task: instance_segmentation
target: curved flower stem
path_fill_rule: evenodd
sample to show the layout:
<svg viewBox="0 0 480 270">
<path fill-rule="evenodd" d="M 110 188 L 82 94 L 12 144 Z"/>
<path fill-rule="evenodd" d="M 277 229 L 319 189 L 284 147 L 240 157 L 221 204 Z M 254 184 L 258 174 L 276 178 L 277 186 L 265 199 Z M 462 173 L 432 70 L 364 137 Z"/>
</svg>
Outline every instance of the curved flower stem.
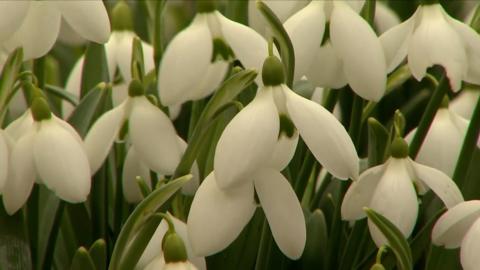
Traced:
<svg viewBox="0 0 480 270">
<path fill-rule="evenodd" d="M 431 98 L 423 114 L 419 124 L 416 132 L 410 144 L 409 149 L 409 154 L 412 159 L 415 159 L 426 136 L 433 120 L 437 111 L 440 106 L 445 95 L 450 88 L 449 84 L 448 79 L 445 74 L 445 71 L 442 66 L 442 77 Z"/>
<path fill-rule="evenodd" d="M 56 241 L 59 233 L 65 205 L 65 202 L 62 200 L 60 200 L 55 214 L 53 222 L 48 239 L 45 251 L 45 255 L 43 261 L 41 270 L 42 269 L 51 269 L 52 267 L 53 260 L 55 251 Z"/>
<path fill-rule="evenodd" d="M 468 186 L 465 182 L 469 166 L 473 155 L 476 148 L 477 141 L 480 134 L 480 98 L 479 98 L 471 118 L 470 122 L 463 144 L 455 169 L 453 176 L 453 179 L 459 187 L 461 187 L 462 191 L 465 191 Z"/>
</svg>

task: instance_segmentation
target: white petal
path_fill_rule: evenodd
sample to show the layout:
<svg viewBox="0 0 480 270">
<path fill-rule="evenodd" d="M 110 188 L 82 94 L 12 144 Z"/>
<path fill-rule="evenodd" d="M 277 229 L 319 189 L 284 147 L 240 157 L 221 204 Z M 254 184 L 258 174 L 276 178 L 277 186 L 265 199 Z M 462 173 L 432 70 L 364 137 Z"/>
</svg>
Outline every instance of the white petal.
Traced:
<svg viewBox="0 0 480 270">
<path fill-rule="evenodd" d="M 91 182 L 89 162 L 85 151 L 81 144 L 68 132 L 53 120 L 45 120 L 40 123 L 40 127 L 34 139 L 33 147 L 34 159 L 38 174 L 48 188 L 55 192 L 58 197 L 69 202 L 75 203 L 85 201 L 90 191 Z"/>
<path fill-rule="evenodd" d="M 102 0 L 96 0 L 86 1 L 80 0 L 72 0 L 68 1 L 54 1 L 62 14 L 62 16 L 74 30 L 84 38 L 99 43 L 103 43 L 107 42 L 110 35 L 110 24 L 108 15 Z"/>
<path fill-rule="evenodd" d="M 213 63 L 210 63 L 204 72 L 204 76 L 198 85 L 191 89 L 188 94 L 188 100 L 197 100 L 206 97 L 214 92 L 219 86 L 225 77 L 226 72 L 227 73 L 229 65 L 228 62 L 222 61 L 217 61 Z"/>
<path fill-rule="evenodd" d="M 215 174 L 218 184 L 221 188 L 225 188 L 235 186 L 250 178 L 252 174 L 270 160 L 275 147 L 278 136 L 279 128 L 279 119 L 277 110 L 273 101 L 271 91 L 261 89 L 253 101 L 232 119 L 223 132 L 219 140 L 215 151 L 214 164 Z"/>
<path fill-rule="evenodd" d="M 123 83 L 115 85 L 112 88 L 112 101 L 114 106 L 118 106 L 128 98 L 128 87 L 129 87 L 128 83 Z"/>
<path fill-rule="evenodd" d="M 380 37 L 380 41 L 384 50 L 387 66 L 387 72 L 389 73 L 399 66 L 402 61 L 404 60 L 407 55 L 409 42 L 416 22 L 416 18 L 418 13 L 418 10 L 414 15 L 404 22 L 400 24 L 395 26 L 384 33 Z"/>
<path fill-rule="evenodd" d="M 30 132 L 24 136 L 14 145 L 11 156 L 11 164 L 8 178 L 3 190 L 3 202 L 6 212 L 11 215 L 18 211 L 26 202 L 30 194 L 32 188 L 35 181 L 36 175 L 32 149 L 34 133 Z"/>
<path fill-rule="evenodd" d="M 468 231 L 463 240 L 461 246 L 461 251 L 460 256 L 461 262 L 463 269 L 468 270 L 473 270 L 478 269 L 480 262 L 480 257 L 478 256 L 480 248 L 480 217 L 471 227 Z"/>
<path fill-rule="evenodd" d="M 17 140 L 26 133 L 30 129 L 34 122 L 30 109 L 28 109 L 25 113 L 14 121 L 9 124 L 5 130 L 5 131 L 13 140 Z"/>
<path fill-rule="evenodd" d="M 432 189 L 435 194 L 442 200 L 447 208 L 451 208 L 464 200 L 461 192 L 452 179 L 442 172 L 433 168 L 428 167 L 412 161 L 413 168 L 417 175 L 419 179 Z"/>
<path fill-rule="evenodd" d="M 465 89 L 453 100 L 450 102 L 449 109 L 466 119 L 470 119 L 472 116 L 473 111 L 475 107 L 476 103 L 480 96 L 480 91 L 477 91 Z"/>
<path fill-rule="evenodd" d="M 359 170 L 359 159 L 354 146 L 346 130 L 334 116 L 320 105 L 314 102 L 304 98 L 291 91 L 284 91 L 287 98 L 287 108 L 290 116 L 295 125 L 298 129 L 301 136 L 318 161 L 333 175 L 340 179 L 357 179 Z"/>
<path fill-rule="evenodd" d="M 333 47 L 339 58 L 343 61 L 345 74 L 350 85 L 355 92 L 362 97 L 369 100 L 378 101 L 384 94 L 386 87 L 386 63 L 385 56 L 380 41 L 369 24 L 350 8 L 340 1 L 335 1 L 330 23 L 330 36 Z"/>
<path fill-rule="evenodd" d="M 359 177 L 358 181 L 353 181 L 346 193 L 343 199 L 341 210 L 342 219 L 347 220 L 357 220 L 365 217 L 366 215 L 364 211 L 363 212 L 363 207 L 368 207 L 378 184 L 382 176 L 385 167 L 383 164 L 368 169 L 363 172 Z"/>
<path fill-rule="evenodd" d="M 92 174 L 96 172 L 100 168 L 108 154 L 112 145 L 116 138 L 125 119 L 125 109 L 128 104 L 125 103 L 103 114 L 93 125 L 90 129 L 85 138 L 85 146 L 91 169 Z"/>
<path fill-rule="evenodd" d="M 291 259 L 297 259 L 302 255 L 306 241 L 306 226 L 302 208 L 293 189 L 287 179 L 280 173 L 273 169 L 262 169 L 254 176 L 255 182 L 255 187 L 262 207 L 264 211 L 276 243 L 282 252 Z"/>
<path fill-rule="evenodd" d="M 0 43 L 8 39 L 21 25 L 24 19 L 28 12 L 30 5 L 30 1 L 11 1 L 5 0 L 0 2 Z"/>
<path fill-rule="evenodd" d="M 150 172 L 149 168 L 141 161 L 132 145 L 129 149 L 125 158 L 122 175 L 122 184 L 123 194 L 127 202 L 131 203 L 135 203 L 139 202 L 144 198 L 137 183 L 136 178 L 138 176 L 142 177 L 147 185 L 151 188 L 151 183 Z"/>
<path fill-rule="evenodd" d="M 401 22 L 397 14 L 383 2 L 378 2 L 377 4 L 376 2 L 375 15 L 375 22 L 376 30 L 377 28 L 379 34 L 381 34 L 385 32 L 391 28 L 401 23 Z"/>
<path fill-rule="evenodd" d="M 166 49 L 160 64 L 159 73 L 159 92 L 162 103 L 166 105 L 173 105 L 185 102 L 190 92 L 201 82 L 205 75 L 206 70 L 210 64 L 213 51 L 212 37 L 209 30 L 205 14 L 197 14 L 193 22 L 189 26 L 174 37 Z"/>
<path fill-rule="evenodd" d="M 78 59 L 69 75 L 66 82 L 65 89 L 68 92 L 72 94 L 76 97 L 80 99 L 81 87 L 82 74 L 84 61 L 84 56 Z M 66 101 L 62 101 L 62 114 L 64 119 L 68 119 L 68 118 L 74 110 L 74 106 L 70 103 Z"/>
<path fill-rule="evenodd" d="M 311 65 L 313 58 L 312 57 L 318 50 L 322 41 L 325 29 L 324 2 L 320 1 L 312 1 L 310 4 L 292 16 L 284 23 L 284 27 L 292 42 L 295 55 L 295 80 L 297 80 L 304 76 Z"/>
<path fill-rule="evenodd" d="M 0 130 L 0 195 L 7 180 L 7 176 L 9 168 L 9 159 L 10 155 L 9 152 L 10 152 L 6 136 L 9 136 L 2 130 Z"/>
<path fill-rule="evenodd" d="M 452 120 L 451 113 L 446 109 L 439 109 L 433 121 L 417 156 L 416 161 L 422 164 L 438 169 L 452 177 L 463 142 L 466 131 L 466 127 L 461 130 L 456 126 Z M 416 132 L 416 129 L 407 135 L 407 141 L 411 140 Z"/>
<path fill-rule="evenodd" d="M 315 84 L 317 86 L 336 89 L 343 87 L 347 84 L 347 79 L 343 71 L 344 67 L 342 61 L 338 57 L 335 52 L 332 46 L 330 40 L 317 50 L 317 51 L 313 58 L 312 64 L 306 74 L 308 80 Z"/>
<path fill-rule="evenodd" d="M 66 45 L 74 47 L 84 46 L 87 42 L 87 40 L 77 34 L 69 24 L 63 19 L 62 18 L 61 23 L 60 30 L 58 38 L 58 42 L 59 41 Z"/>
<path fill-rule="evenodd" d="M 409 237 L 415 225 L 418 213 L 418 202 L 414 187 L 407 170 L 406 165 L 407 160 L 401 159 L 390 158 L 384 173 L 375 191 L 370 204 L 370 208 L 383 215 L 397 227 L 407 239 Z M 368 223 L 371 235 L 374 241 L 378 247 L 387 243 L 386 239 L 376 226 L 369 220 Z"/>
<path fill-rule="evenodd" d="M 222 33 L 227 42 L 230 46 L 238 60 L 239 60 L 245 68 L 251 68 L 256 69 L 259 74 L 262 70 L 263 63 L 268 54 L 267 41 L 259 34 L 254 30 L 246 26 L 228 19 L 216 10 L 215 13 L 220 23 Z M 261 81 L 261 75 L 257 76 L 256 81 L 258 85 L 263 85 Z"/>
<path fill-rule="evenodd" d="M 150 103 L 146 97 L 136 97 L 132 106 L 132 110 L 129 121 L 129 133 L 131 137 L 131 141 L 135 148 L 139 157 L 144 161 L 147 166 L 158 173 L 169 175 L 173 174 L 181 158 L 181 153 L 175 129 L 169 118 L 157 107 Z"/>
<path fill-rule="evenodd" d="M 136 269 L 149 270 L 156 270 L 160 269 L 165 270 L 166 268 L 166 266 L 165 261 L 163 256 L 157 255 L 154 259 L 149 262 L 149 264 L 144 267 L 140 268 L 136 268 Z"/>
<path fill-rule="evenodd" d="M 254 191 L 251 182 L 244 185 L 237 189 L 227 191 L 222 190 L 218 187 L 213 171 L 202 183 L 195 196 L 190 209 L 187 226 L 188 232 L 188 236 L 194 252 L 196 256 L 205 256 L 214 254 L 222 250 L 235 240 L 242 230 L 252 217 L 256 208 L 254 201 Z"/>
<path fill-rule="evenodd" d="M 455 92 L 460 89 L 462 79 L 467 70 L 467 57 L 460 37 L 446 20 L 443 13 L 443 8 L 439 4 L 431 5 L 422 6 L 421 21 L 420 25 L 418 26 L 409 42 L 408 60 L 409 66 L 413 76 L 419 81 L 425 76 L 427 68 L 436 64 L 441 65 L 445 68 L 452 88 Z"/>
<path fill-rule="evenodd" d="M 438 219 L 432 231 L 432 239 L 434 244 L 444 246 L 447 248 L 455 248 L 459 247 L 465 235 L 474 222 L 480 218 L 480 201 L 476 200 L 472 201 L 467 201 L 459 204 L 450 209 Z"/>
<path fill-rule="evenodd" d="M 61 16 L 59 11 L 52 5 L 52 1 L 30 1 L 30 8 L 28 9 L 28 13 L 21 26 L 8 41 L 6 41 L 5 45 L 10 51 L 18 47 L 23 47 L 24 60 L 27 60 L 40 57 L 48 53 L 53 46 L 59 33 Z"/>
<path fill-rule="evenodd" d="M 286 168 L 293 157 L 295 153 L 298 142 L 299 135 L 296 130 L 292 137 L 290 138 L 282 134 L 279 138 L 276 144 L 271 158 L 268 163 L 269 167 L 280 171 Z"/>
<path fill-rule="evenodd" d="M 467 56 L 468 64 L 468 70 L 466 76 L 464 80 L 470 83 L 476 84 L 480 84 L 480 37 L 477 32 L 467 25 L 449 16 L 445 11 L 445 15 L 455 30 L 459 35 L 463 41 Z"/>
</svg>

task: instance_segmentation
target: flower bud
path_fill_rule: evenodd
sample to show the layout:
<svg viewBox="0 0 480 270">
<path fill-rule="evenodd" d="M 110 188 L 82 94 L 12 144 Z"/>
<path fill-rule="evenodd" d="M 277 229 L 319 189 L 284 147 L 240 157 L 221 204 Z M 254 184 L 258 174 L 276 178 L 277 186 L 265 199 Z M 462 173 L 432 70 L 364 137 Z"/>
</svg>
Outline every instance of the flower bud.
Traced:
<svg viewBox="0 0 480 270">
<path fill-rule="evenodd" d="M 124 30 L 132 31 L 133 29 L 133 22 L 132 13 L 130 8 L 126 2 L 122 0 L 117 3 L 114 7 L 112 11 L 112 26 L 113 30 L 120 31 L 126 31 Z"/>
<path fill-rule="evenodd" d="M 395 158 L 405 158 L 408 156 L 409 152 L 408 144 L 407 143 L 404 139 L 400 137 L 396 137 L 392 142 L 390 152 L 391 150 L 391 156 Z"/>
<path fill-rule="evenodd" d="M 128 95 L 131 97 L 141 96 L 145 94 L 144 88 L 141 82 L 135 79 L 131 81 L 128 90 Z"/>
<path fill-rule="evenodd" d="M 265 86 L 276 86 L 284 83 L 285 81 L 285 74 L 284 67 L 281 61 L 275 56 L 268 56 L 264 62 L 262 70 L 262 79 Z"/>
<path fill-rule="evenodd" d="M 38 121 L 46 120 L 51 118 L 51 112 L 48 104 L 46 100 L 42 97 L 35 97 L 32 102 L 30 109 L 31 109 L 32 115 L 35 121 L 40 122 Z"/>
</svg>

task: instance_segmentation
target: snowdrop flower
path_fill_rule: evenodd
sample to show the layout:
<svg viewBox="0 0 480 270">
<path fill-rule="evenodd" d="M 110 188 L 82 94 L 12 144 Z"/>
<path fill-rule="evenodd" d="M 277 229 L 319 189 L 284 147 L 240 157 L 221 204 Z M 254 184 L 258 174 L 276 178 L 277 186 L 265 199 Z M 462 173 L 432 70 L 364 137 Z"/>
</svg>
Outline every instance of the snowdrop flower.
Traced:
<svg viewBox="0 0 480 270">
<path fill-rule="evenodd" d="M 166 264 L 163 257 L 162 246 L 162 240 L 167 232 L 168 228 L 167 222 L 164 220 L 162 220 L 146 247 L 135 268 L 136 270 L 145 269 L 146 265 L 152 266 L 152 264 Z M 188 241 L 187 230 L 187 225 L 182 221 L 167 213 L 171 220 L 175 228 L 176 233 L 183 239 L 188 257 L 188 259 L 197 269 L 202 270 L 206 270 L 206 262 L 204 257 L 199 257 L 194 255 L 190 242 Z M 151 268 L 154 269 L 162 269 L 160 268 Z"/>
<path fill-rule="evenodd" d="M 135 148 L 135 152 L 148 167 L 158 173 L 171 176 L 180 160 L 182 152 L 177 137 L 175 129 L 169 118 L 156 106 L 151 103 L 144 94 L 144 89 L 139 81 L 134 80 L 130 83 L 129 90 L 129 97 L 119 105 L 102 115 L 94 124 L 89 131 L 85 138 L 85 145 L 92 172 L 95 173 L 101 166 L 107 156 L 112 145 L 124 125 L 128 123 L 128 133 L 132 144 Z"/>
<path fill-rule="evenodd" d="M 34 121 L 16 141 L 11 151 L 8 179 L 3 189 L 3 202 L 7 213 L 11 215 L 20 209 L 26 201 L 36 180 L 44 184 L 63 200 L 74 203 L 85 201 L 90 191 L 90 168 L 86 153 L 81 138 L 69 124 L 51 114 L 46 101 L 41 97 L 35 97 L 32 103 L 31 110 Z"/>
<path fill-rule="evenodd" d="M 460 116 L 466 119 L 471 119 L 473 111 L 480 96 L 480 91 L 477 89 L 470 89 L 466 88 L 453 100 L 450 103 L 449 109 L 456 113 Z"/>
<path fill-rule="evenodd" d="M 415 225 L 418 213 L 418 202 L 416 188 L 420 194 L 426 193 L 430 187 L 449 209 L 464 200 L 459 189 L 449 177 L 439 170 L 416 163 L 408 157 L 408 144 L 402 139 L 397 137 L 393 142 L 391 148 L 391 156 L 384 164 L 370 168 L 362 173 L 358 181 L 354 181 L 346 193 L 341 208 L 342 219 L 352 221 L 366 217 L 362 207 L 369 207 L 386 217 L 402 232 L 405 237 L 409 237 Z M 377 246 L 381 246 L 388 243 L 384 236 L 372 222 L 368 221 L 370 233 Z"/>
<path fill-rule="evenodd" d="M 331 174 L 340 179 L 357 178 L 358 174 L 358 157 L 354 145 L 345 129 L 332 114 L 316 103 L 300 96 L 295 93 L 284 84 L 284 74 L 283 65 L 277 57 L 271 55 L 265 62 L 263 69 L 263 81 L 265 86 L 259 89 L 258 93 L 254 100 L 243 109 L 226 127 L 217 144 L 214 160 L 215 177 L 220 188 L 229 188 L 241 184 L 243 179 L 249 178 L 269 161 L 275 148 L 279 135 L 285 132 L 292 135 L 295 126 L 305 142 L 316 158 Z"/>
<path fill-rule="evenodd" d="M 460 257 L 462 266 L 464 270 L 477 270 L 480 263 L 480 259 L 477 252 L 480 250 L 480 201 L 478 200 L 469 201 L 463 202 L 450 209 L 438 219 L 432 231 L 432 239 L 434 244 L 444 246 L 450 249 L 460 247 Z"/>
<path fill-rule="evenodd" d="M 345 1 L 313 1 L 286 21 L 284 26 L 292 41 L 295 53 L 295 80 L 299 79 L 305 75 L 310 80 L 318 86 L 332 88 L 339 88 L 349 84 L 354 91 L 361 97 L 369 100 L 378 101 L 384 94 L 386 87 L 386 59 L 380 41 L 372 28 L 357 12 L 361 7 L 361 1 Z M 329 40 L 324 41 L 325 23 L 329 20 Z"/>
<path fill-rule="evenodd" d="M 426 74 L 427 68 L 436 65 L 442 65 L 446 70 L 446 75 L 448 76 L 452 90 L 456 91 L 460 90 L 462 81 L 480 85 L 480 37 L 472 28 L 448 15 L 439 3 L 420 5 L 414 15 L 406 21 L 384 33 L 380 38 L 385 51 L 385 55 L 387 60 L 388 72 L 393 71 L 407 56 L 408 60 L 408 64 L 414 78 L 421 80 Z"/>
<path fill-rule="evenodd" d="M 468 127 L 469 121 L 463 118 L 448 108 L 448 101 L 446 101 L 443 108 L 438 110 L 415 160 L 420 163 L 437 169 L 452 177 L 455 169 L 456 165 L 463 143 Z M 407 141 L 411 141 L 417 129 L 413 129 L 406 137 Z"/>
<path fill-rule="evenodd" d="M 131 12 L 128 6 L 124 1 L 120 1 L 115 7 L 112 12 L 112 19 L 113 31 L 105 46 L 106 59 L 108 67 L 110 81 L 114 81 L 117 69 L 124 82 L 113 87 L 112 96 L 114 105 L 120 104 L 128 95 L 128 83 L 132 80 L 131 71 L 132 48 L 133 40 L 137 37 L 133 30 L 133 25 Z M 82 56 L 76 62 L 67 80 L 65 89 L 79 98 L 80 96 L 82 73 L 84 62 L 84 56 Z M 153 50 L 151 45 L 141 41 L 143 53 L 144 66 L 146 73 L 154 69 Z M 74 108 L 70 103 L 65 101 L 62 102 L 63 114 L 67 118 Z"/>
<path fill-rule="evenodd" d="M 12 140 L 6 132 L 0 129 L 0 194 L 1 194 L 4 186 L 8 178 L 9 165 L 9 161 L 11 149 L 13 146 Z"/>
<path fill-rule="evenodd" d="M 190 100 L 197 100 L 208 96 L 217 88 L 224 78 L 228 68 L 228 62 L 233 55 L 239 60 L 245 68 L 253 68 L 259 70 L 262 66 L 263 61 L 268 54 L 265 39 L 251 28 L 230 20 L 214 9 L 210 1 L 198 1 L 198 13 L 189 26 L 174 37 L 166 49 L 161 62 L 158 77 L 161 103 L 169 106 L 183 103 Z M 257 83 L 261 83 L 258 79 Z"/>
<path fill-rule="evenodd" d="M 0 33 L 0 45 L 11 51 L 18 47 L 23 47 L 24 51 L 24 59 L 27 60 L 40 57 L 48 53 L 53 46 L 58 36 L 62 19 L 66 21 L 76 32 L 86 39 L 99 43 L 105 43 L 108 39 L 110 32 L 110 25 L 108 15 L 103 3 L 99 0 L 89 1 L 73 0 L 71 1 L 1 1 L 0 12 L 1 22 Z"/>
</svg>

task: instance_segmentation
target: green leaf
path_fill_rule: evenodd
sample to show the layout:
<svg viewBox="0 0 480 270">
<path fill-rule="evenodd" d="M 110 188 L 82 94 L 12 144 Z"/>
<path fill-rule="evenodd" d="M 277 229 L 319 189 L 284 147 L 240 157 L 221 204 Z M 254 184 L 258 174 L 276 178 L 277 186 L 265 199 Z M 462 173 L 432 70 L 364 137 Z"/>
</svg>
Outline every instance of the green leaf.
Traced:
<svg viewBox="0 0 480 270">
<path fill-rule="evenodd" d="M 125 251 L 121 261 L 119 270 L 127 270 L 134 269 L 137 263 L 151 239 L 162 219 L 162 215 L 154 214 L 143 224 L 139 230 L 135 235 L 134 239 L 129 243 L 128 247 Z"/>
<path fill-rule="evenodd" d="M 119 235 L 116 242 L 111 259 L 109 269 L 114 270 L 120 269 L 121 265 L 120 263 L 131 240 L 142 224 L 143 224 L 173 195 L 187 182 L 191 179 L 192 175 L 185 175 L 168 183 L 152 192 L 152 193 L 139 204 L 128 218 Z"/>
<path fill-rule="evenodd" d="M 2 202 L 0 202 L 0 269 L 23 269 L 27 270 L 32 269 L 31 253 L 30 252 L 29 241 L 27 240 L 24 223 L 24 216 L 21 210 L 12 216 L 10 216 L 6 213 Z"/>
<path fill-rule="evenodd" d="M 390 135 L 387 129 L 379 122 L 374 118 L 368 118 L 368 159 L 369 167 L 375 166 L 383 163 L 385 158 L 386 152 L 389 142 Z"/>
<path fill-rule="evenodd" d="M 20 48 L 18 48 L 9 56 L 3 68 L 0 78 L 0 123 L 2 123 L 7 109 L 7 102 L 12 90 L 16 79 L 21 67 L 23 59 L 23 50 Z"/>
<path fill-rule="evenodd" d="M 79 102 L 77 97 L 71 93 L 67 92 L 66 90 L 54 85 L 46 84 L 44 89 L 46 92 L 51 94 L 57 97 L 66 101 L 75 106 L 77 106 Z"/>
<path fill-rule="evenodd" d="M 80 247 L 75 254 L 70 267 L 70 270 L 96 270 L 95 265 L 87 250 L 83 247 Z"/>
<path fill-rule="evenodd" d="M 261 1 L 256 1 L 257 8 L 264 17 L 270 26 L 273 36 L 279 48 L 282 62 L 284 64 L 286 73 L 286 83 L 291 89 L 293 84 L 295 64 L 295 58 L 293 45 L 282 23 L 275 14 L 265 3 Z"/>
<path fill-rule="evenodd" d="M 477 33 L 480 33 L 480 5 L 477 5 L 477 7 L 475 11 L 471 22 L 470 25 Z"/>
<path fill-rule="evenodd" d="M 392 73 L 388 76 L 387 81 L 386 93 L 388 93 L 400 87 L 401 86 L 408 80 L 412 77 L 408 64 L 404 64 L 404 65 L 398 68 Z"/>
<path fill-rule="evenodd" d="M 408 242 L 398 228 L 386 218 L 380 214 L 369 208 L 364 208 L 365 211 L 368 217 L 376 226 L 382 233 L 388 241 L 389 246 L 393 251 L 397 260 L 397 265 L 400 270 L 409 270 L 413 269 L 413 263 L 412 254 Z"/>
<path fill-rule="evenodd" d="M 97 270 L 102 270 L 107 268 L 107 250 L 106 243 L 103 239 L 99 239 L 93 243 L 89 250 L 89 254 Z"/>
<path fill-rule="evenodd" d="M 198 152 L 203 141 L 202 139 L 207 126 L 209 123 L 215 116 L 219 110 L 221 110 L 253 82 L 257 74 L 254 70 L 244 70 L 234 74 L 220 86 L 208 103 L 200 116 L 190 141 L 184 154 L 174 174 L 174 178 L 189 173 Z"/>
<path fill-rule="evenodd" d="M 81 137 L 85 136 L 89 128 L 93 123 L 99 115 L 99 111 L 102 111 L 104 107 L 104 104 L 108 101 L 111 94 L 111 87 L 107 84 L 103 83 L 99 83 L 98 85 L 88 92 L 86 96 L 81 100 L 79 104 L 72 113 L 67 121 L 77 130 Z"/>
<path fill-rule="evenodd" d="M 301 260 L 302 265 L 302 269 L 325 269 L 325 262 L 323 254 L 326 254 L 327 246 L 327 227 L 324 215 L 320 209 L 316 209 L 309 217 L 306 225 L 307 227 L 307 239 L 306 244 Z"/>
<path fill-rule="evenodd" d="M 90 42 L 87 48 L 85 53 L 85 57 L 82 71 L 81 90 L 81 97 L 84 97 L 89 91 L 102 82 L 110 82 L 109 73 L 104 45 Z"/>
<path fill-rule="evenodd" d="M 132 49 L 131 70 L 131 74 L 133 79 L 136 79 L 142 82 L 145 75 L 144 58 L 143 50 L 141 41 L 139 38 L 135 37 L 132 42 Z"/>
</svg>

